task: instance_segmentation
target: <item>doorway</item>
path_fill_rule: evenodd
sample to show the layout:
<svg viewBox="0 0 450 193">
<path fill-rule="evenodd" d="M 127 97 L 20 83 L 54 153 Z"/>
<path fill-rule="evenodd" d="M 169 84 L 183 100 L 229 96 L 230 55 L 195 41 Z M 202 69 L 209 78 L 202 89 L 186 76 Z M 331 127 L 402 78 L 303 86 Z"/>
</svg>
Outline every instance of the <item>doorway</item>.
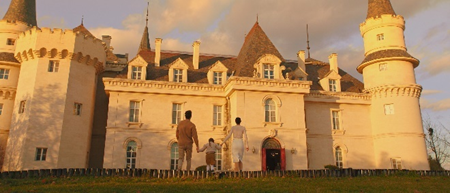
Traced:
<svg viewBox="0 0 450 193">
<path fill-rule="evenodd" d="M 285 170 L 285 152 L 284 148 L 281 148 L 281 145 L 277 139 L 273 138 L 268 138 L 263 142 L 262 151 L 262 171 L 275 170 Z"/>
</svg>

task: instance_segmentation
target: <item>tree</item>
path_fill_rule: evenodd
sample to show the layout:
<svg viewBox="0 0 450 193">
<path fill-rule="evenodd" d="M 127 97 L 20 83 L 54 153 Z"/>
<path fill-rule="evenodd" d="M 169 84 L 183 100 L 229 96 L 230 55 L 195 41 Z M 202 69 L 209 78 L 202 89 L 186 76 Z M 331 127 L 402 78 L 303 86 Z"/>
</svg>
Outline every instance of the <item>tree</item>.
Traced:
<svg viewBox="0 0 450 193">
<path fill-rule="evenodd" d="M 443 124 L 438 121 L 433 121 L 429 117 L 423 120 L 426 137 L 425 136 L 429 157 L 430 170 L 444 170 L 443 165 L 449 161 L 450 161 L 450 132 Z"/>
</svg>

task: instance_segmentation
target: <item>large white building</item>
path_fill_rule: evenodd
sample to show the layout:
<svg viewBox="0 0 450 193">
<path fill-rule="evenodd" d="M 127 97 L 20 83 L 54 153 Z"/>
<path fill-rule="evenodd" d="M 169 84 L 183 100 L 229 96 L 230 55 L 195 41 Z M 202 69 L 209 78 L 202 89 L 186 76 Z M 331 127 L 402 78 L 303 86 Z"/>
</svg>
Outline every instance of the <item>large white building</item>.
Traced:
<svg viewBox="0 0 450 193">
<path fill-rule="evenodd" d="M 414 169 L 429 169 L 419 104 L 422 87 L 416 83 L 414 69 L 420 62 L 407 53 L 404 37 L 405 22 L 402 16 L 396 15 L 389 0 L 369 0 L 368 18 L 359 26 L 365 47 L 365 60 L 355 68 L 364 76 L 364 84 L 339 68 L 337 54 L 330 54 L 328 63 L 305 56 L 305 51 L 298 51 L 298 61 L 285 60 L 256 21 L 247 35 L 238 56 L 208 55 L 200 53 L 200 42 L 194 41 L 192 53 L 162 51 L 163 40 L 156 37 L 153 51 L 150 45 L 147 25 L 137 55 L 128 62 L 128 56 L 112 54 L 111 36 L 103 36 L 101 40 L 94 37 L 82 24 L 72 30 L 37 28 L 35 0 L 12 0 L 9 10 L 0 22 L 0 43 L 0 63 L 0 146 L 3 159 L 3 170 L 19 170 L 49 168 L 82 168 L 86 167 L 175 169 L 178 157 L 175 129 L 185 110 L 193 110 L 192 121 L 196 124 L 201 145 L 211 137 L 220 143 L 234 123 L 235 117 L 241 117 L 248 132 L 250 151 L 245 153 L 244 170 L 276 170 L 321 169 L 326 165 L 335 165 L 342 168 L 387 169 L 391 168 Z M 216 154 L 218 168 L 224 170 L 233 169 L 230 141 Z M 204 154 L 194 154 L 192 164 L 194 168 L 205 165 Z"/>
</svg>

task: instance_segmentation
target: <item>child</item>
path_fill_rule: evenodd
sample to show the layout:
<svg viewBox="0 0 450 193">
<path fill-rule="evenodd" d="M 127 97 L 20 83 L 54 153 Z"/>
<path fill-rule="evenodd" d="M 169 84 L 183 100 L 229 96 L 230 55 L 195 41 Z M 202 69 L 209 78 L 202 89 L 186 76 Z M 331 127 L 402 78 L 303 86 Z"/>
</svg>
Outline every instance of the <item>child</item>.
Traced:
<svg viewBox="0 0 450 193">
<path fill-rule="evenodd" d="M 210 138 L 208 143 L 204 145 L 201 149 L 198 150 L 198 152 L 202 152 L 206 150 L 206 157 L 207 171 L 214 171 L 214 166 L 216 161 L 215 158 L 215 154 L 216 150 L 220 150 L 222 147 L 219 145 L 214 143 L 214 139 L 212 138 Z"/>
</svg>

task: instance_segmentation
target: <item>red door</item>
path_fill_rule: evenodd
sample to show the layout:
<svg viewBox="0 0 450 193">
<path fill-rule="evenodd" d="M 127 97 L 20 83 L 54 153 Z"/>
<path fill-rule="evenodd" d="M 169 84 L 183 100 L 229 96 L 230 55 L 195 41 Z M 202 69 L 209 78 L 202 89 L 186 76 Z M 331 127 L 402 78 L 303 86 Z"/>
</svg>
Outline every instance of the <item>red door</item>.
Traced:
<svg viewBox="0 0 450 193">
<path fill-rule="evenodd" d="M 280 154 L 281 160 L 281 169 L 282 171 L 286 170 L 286 159 L 285 152 L 285 148 L 282 148 L 281 151 L 281 156 Z"/>
<path fill-rule="evenodd" d="M 264 148 L 262 148 L 261 152 L 262 150 L 262 171 L 266 171 L 266 167 L 267 169 L 266 164 L 266 149 Z"/>
</svg>

